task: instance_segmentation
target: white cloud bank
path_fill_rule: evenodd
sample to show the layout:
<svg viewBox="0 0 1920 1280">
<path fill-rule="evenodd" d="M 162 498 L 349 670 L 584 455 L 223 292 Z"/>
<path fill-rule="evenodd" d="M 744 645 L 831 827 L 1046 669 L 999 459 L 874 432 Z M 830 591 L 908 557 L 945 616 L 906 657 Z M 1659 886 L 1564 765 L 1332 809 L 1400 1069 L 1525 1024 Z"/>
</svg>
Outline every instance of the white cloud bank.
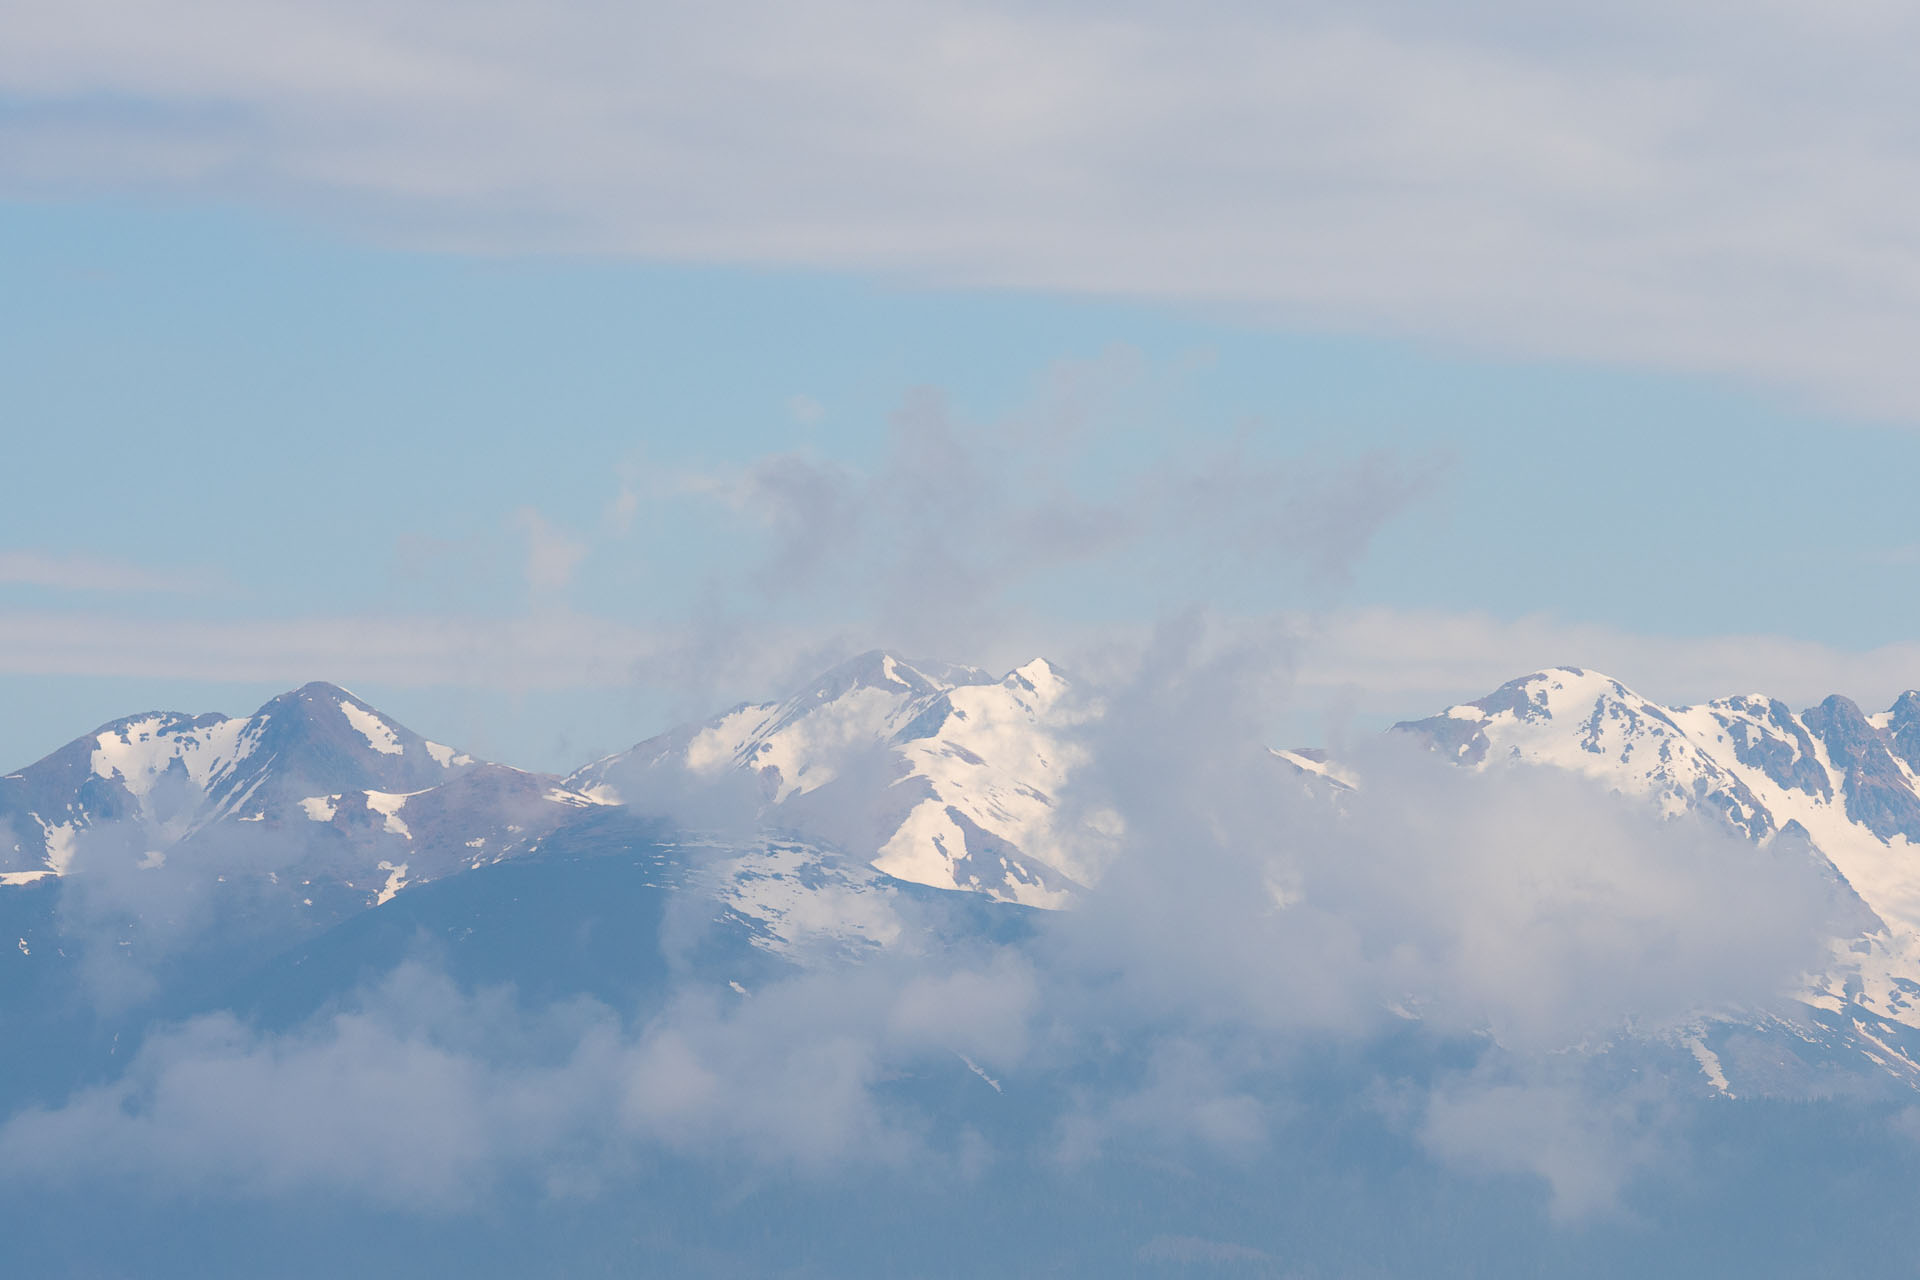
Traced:
<svg viewBox="0 0 1920 1280">
<path fill-rule="evenodd" d="M 1920 14 L 1874 1 L 1529 6 L 1501 1 L 1443 10 L 1385 0 L 1350 5 L 861 3 L 829 0 L 676 8 L 598 3 L 188 0 L 161 8 L 125 0 L 11 0 L 0 50 L 0 96 L 29 108 L 0 115 L 0 192 L 23 195 L 142 191 L 289 204 L 408 243 L 871 269 L 966 285 L 1075 290 L 1250 304 L 1285 322 L 1401 333 L 1514 351 L 1730 373 L 1805 390 L 1843 407 L 1910 417 L 1920 410 L 1906 355 L 1920 339 L 1920 245 L 1907 214 L 1920 196 L 1920 146 L 1909 129 Z"/>
</svg>

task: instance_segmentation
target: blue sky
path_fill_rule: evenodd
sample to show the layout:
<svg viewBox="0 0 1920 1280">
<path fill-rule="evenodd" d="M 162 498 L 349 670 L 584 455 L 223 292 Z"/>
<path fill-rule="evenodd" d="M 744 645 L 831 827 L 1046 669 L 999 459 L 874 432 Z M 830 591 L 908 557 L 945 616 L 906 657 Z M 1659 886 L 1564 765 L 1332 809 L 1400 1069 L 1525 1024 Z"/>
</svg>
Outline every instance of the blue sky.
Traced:
<svg viewBox="0 0 1920 1280">
<path fill-rule="evenodd" d="M 760 60 L 786 18 L 730 43 L 697 22 L 659 37 L 708 57 L 713 74 L 642 92 L 575 32 L 515 51 L 511 22 L 454 36 L 413 5 L 382 25 L 354 5 L 302 9 L 315 39 L 254 67 L 243 21 L 204 41 L 21 5 L 19 44 L 0 69 L 0 407 L 12 480 L 0 519 L 0 755 L 23 764 L 104 719 L 155 705 L 240 711 L 306 678 L 342 681 L 419 728 L 524 764 L 560 769 L 736 699 L 776 692 L 811 662 L 872 643 L 998 666 L 1041 651 L 1073 657 L 1188 607 L 1240 620 L 1286 616 L 1301 636 L 1299 717 L 1274 732 L 1304 741 L 1420 713 L 1546 663 L 1592 664 L 1671 701 L 1760 687 L 1802 701 L 1839 688 L 1873 702 L 1920 680 L 1913 583 L 1920 552 L 1901 494 L 1920 457 L 1902 372 L 1907 245 L 1855 197 L 1904 143 L 1875 126 L 1847 158 L 1813 157 L 1803 138 L 1865 119 L 1841 91 L 1739 133 L 1772 48 L 1817 62 L 1871 46 L 1897 18 L 1865 12 L 1816 34 L 1781 9 L 1715 66 L 1632 67 L 1637 8 L 1569 18 L 1588 44 L 1489 19 L 1441 34 L 1401 6 L 1245 20 L 1244 41 L 1349 60 L 1355 86 L 1329 75 L 1279 99 L 1206 29 L 1184 34 L 1218 86 L 1208 99 L 1177 46 L 1141 62 L 1165 15 L 922 7 L 849 35 L 832 66 Z M 1008 492 L 940 507 L 943 567 L 891 560 L 884 530 L 863 522 L 805 575 L 782 583 L 761 466 L 786 457 L 877 510 L 897 415 L 934 395 L 947 427 Z M 989 526 L 1054 508 L 1047 485 L 1113 513 L 1185 466 L 1262 477 L 1333 506 L 1260 536 L 1314 547 L 1243 546 L 1255 524 L 1169 525 L 1032 567 L 967 550 Z M 941 606 L 874 582 L 917 573 L 936 598 L 943 572 L 985 577 Z M 1224 152 L 1191 131 L 1202 105 L 1259 144 Z M 1359 86 L 1379 90 L 1375 108 L 1305 130 Z M 687 665 L 706 628 L 726 630 L 728 661 Z M 656 36 L 615 11 L 588 7 L 616 41 Z M 1677 41 L 1715 39 L 1718 9 Z M 958 109 L 988 83 L 996 111 Z M 550 91 L 516 114 L 513 86 Z M 889 92 L 899 120 L 867 118 Z M 1438 109 L 1446 131 L 1408 134 Z"/>
</svg>

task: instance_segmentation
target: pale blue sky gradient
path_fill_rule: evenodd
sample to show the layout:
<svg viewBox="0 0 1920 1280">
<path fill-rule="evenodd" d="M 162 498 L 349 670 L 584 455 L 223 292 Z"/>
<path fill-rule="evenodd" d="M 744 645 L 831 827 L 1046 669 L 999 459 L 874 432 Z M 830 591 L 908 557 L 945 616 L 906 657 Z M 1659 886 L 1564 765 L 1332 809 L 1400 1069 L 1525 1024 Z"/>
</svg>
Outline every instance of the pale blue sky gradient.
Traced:
<svg viewBox="0 0 1920 1280">
<path fill-rule="evenodd" d="M 532 615 L 557 610 L 637 627 L 673 625 L 744 561 L 747 536 L 711 505 L 657 490 L 673 478 L 797 449 L 856 468 L 875 467 L 890 416 L 923 387 L 943 391 L 961 422 L 988 424 L 1043 411 L 1067 377 L 1083 414 L 1073 473 L 1086 484 L 1243 437 L 1258 457 L 1339 463 L 1381 451 L 1438 478 L 1385 527 L 1346 585 L 1091 566 L 1028 591 L 1067 625 L 1135 625 L 1189 603 L 1245 612 L 1331 607 L 1534 616 L 1652 636 L 1772 635 L 1855 652 L 1903 641 L 1920 629 L 1913 583 L 1920 556 L 1901 477 L 1920 475 L 1920 433 L 1795 409 L 1783 395 L 1721 380 L 1606 366 L 1498 359 L 1446 343 L 1292 331 L 1214 306 L 1100 300 L 1021 290 L 934 290 L 864 273 L 660 265 L 596 255 L 484 255 L 381 248 L 289 219 L 201 205 L 66 200 L 0 206 L 0 401 L 12 481 L 0 519 L 0 550 L 133 566 L 195 589 L 86 591 L 14 581 L 0 586 L 0 615 L 93 614 L 143 620 Z M 683 708 L 641 670 L 621 685 L 513 692 L 394 683 L 361 690 L 407 721 L 516 761 L 560 768 L 647 735 Z M 352 673 L 290 670 L 285 681 L 121 675 L 105 669 L 57 675 L 16 669 L 1 678 L 0 754 L 22 764 L 104 718 L 158 704 L 242 710 L 291 680 Z M 526 509 L 582 550 L 566 584 L 542 591 L 527 579 Z M 608 523 L 623 482 L 647 491 L 624 534 Z M 1432 708 L 1375 705 L 1373 720 Z"/>
</svg>

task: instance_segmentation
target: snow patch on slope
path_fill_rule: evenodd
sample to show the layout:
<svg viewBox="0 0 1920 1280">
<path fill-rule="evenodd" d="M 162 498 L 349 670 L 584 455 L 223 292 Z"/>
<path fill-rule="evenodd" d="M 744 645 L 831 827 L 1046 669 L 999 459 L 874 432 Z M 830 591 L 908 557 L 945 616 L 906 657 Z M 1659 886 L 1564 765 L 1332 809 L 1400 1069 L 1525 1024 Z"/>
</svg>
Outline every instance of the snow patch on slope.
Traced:
<svg viewBox="0 0 1920 1280">
<path fill-rule="evenodd" d="M 1730 1088 L 1728 1078 L 1718 1057 L 1706 1044 L 1698 1033 L 1686 1037 L 1686 1046 L 1700 1067 L 1701 1071 L 1713 1088 L 1723 1095 L 1729 1097 L 1735 1096 Z"/>
<path fill-rule="evenodd" d="M 375 791 L 368 791 L 364 793 L 368 810 L 384 817 L 383 829 L 387 832 L 411 840 L 413 835 L 400 814 L 410 796 L 421 793 L 391 793 Z"/>
<path fill-rule="evenodd" d="M 372 750 L 383 755 L 399 755 L 405 750 L 395 730 L 380 716 L 350 700 L 342 698 L 337 704 L 350 724 L 366 741 Z M 442 767 L 446 767 L 447 762 L 442 761 Z"/>
<path fill-rule="evenodd" d="M 389 873 L 387 880 L 377 896 L 375 906 L 383 905 L 392 900 L 408 883 L 408 866 L 405 862 L 397 864 L 383 860 L 378 863 L 378 869 Z"/>
<path fill-rule="evenodd" d="M 41 821 L 46 848 L 46 866 L 54 876 L 64 876 L 71 868 L 77 849 L 77 825 L 71 822 L 54 824 Z"/>
<path fill-rule="evenodd" d="M 1337 788 L 1347 790 L 1357 789 L 1357 779 L 1350 771 L 1325 758 L 1317 752 L 1310 755 L 1307 751 L 1269 748 L 1271 755 L 1303 773 L 1325 780 Z"/>
<path fill-rule="evenodd" d="M 897 944 L 905 928 L 892 903 L 892 889 L 872 875 L 848 866 L 821 850 L 801 843 L 776 842 L 733 854 L 718 864 L 718 901 L 755 925 L 753 944 L 774 953 L 791 956 L 819 949 L 853 953 Z"/>
<path fill-rule="evenodd" d="M 193 786 L 204 792 L 248 755 L 258 734 L 250 720 L 221 717 L 203 717 L 197 721 L 174 715 L 159 714 L 128 721 L 94 736 L 89 763 L 94 776 L 119 781 L 136 799 L 147 800 L 160 778 L 178 766 Z"/>
<path fill-rule="evenodd" d="M 475 760 L 472 756 L 458 752 L 452 747 L 428 740 L 423 742 L 424 747 L 428 754 L 441 768 L 446 769 L 473 764 Z"/>
</svg>

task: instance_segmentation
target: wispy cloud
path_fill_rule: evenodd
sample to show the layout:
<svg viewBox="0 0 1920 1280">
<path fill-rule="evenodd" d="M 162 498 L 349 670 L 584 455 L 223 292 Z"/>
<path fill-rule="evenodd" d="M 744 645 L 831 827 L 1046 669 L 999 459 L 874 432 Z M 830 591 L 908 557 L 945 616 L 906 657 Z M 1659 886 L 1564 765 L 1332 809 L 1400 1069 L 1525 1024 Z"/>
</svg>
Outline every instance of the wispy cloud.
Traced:
<svg viewBox="0 0 1920 1280">
<path fill-rule="evenodd" d="M 1615 627 L 1538 615 L 1507 619 L 1479 612 L 1409 611 L 1380 608 L 1337 612 L 1301 621 L 1300 676 L 1303 682 L 1331 689 L 1346 685 L 1381 705 L 1419 703 L 1467 690 L 1486 691 L 1507 680 L 1548 666 L 1579 666 L 1606 672 L 1662 703 L 1683 705 L 1738 693 L 1762 692 L 1804 706 L 1839 691 L 1864 704 L 1887 705 L 1900 692 L 1920 685 L 1920 644 L 1904 642 L 1854 651 L 1788 636 L 1744 634 L 1679 636 L 1638 633 Z"/>
<path fill-rule="evenodd" d="M 586 557 L 589 547 L 549 520 L 535 508 L 528 506 L 515 510 L 511 522 L 514 529 L 524 535 L 527 544 L 525 573 L 528 586 L 536 594 L 547 595 L 564 590 L 572 581 L 581 561 Z"/>
<path fill-rule="evenodd" d="M 10 6 L 0 89 L 33 107 L 0 123 L 7 191 L 35 193 L 153 189 L 272 201 L 293 198 L 375 231 L 449 247 L 536 248 L 873 269 L 961 283 L 1224 300 L 1296 322 L 1422 335 L 1519 351 L 1742 374 L 1878 413 L 1920 414 L 1906 363 L 1920 333 L 1920 249 L 1897 213 L 1917 199 L 1909 50 L 1920 20 L 1899 5 L 1814 3 L 1533 6 L 1499 1 L 1447 16 L 1394 0 L 1342 5 L 1005 6 L 944 0 L 755 2 L 661 21 L 652 11 L 600 4 L 497 3 L 482 24 L 441 0 L 384 5 L 188 0 L 161 14 L 131 0 L 30 0 Z"/>
<path fill-rule="evenodd" d="M 714 576 L 716 585 L 761 616 L 816 602 L 922 653 L 956 645 L 971 649 L 1009 632 L 1021 598 L 1052 589 L 1126 591 L 1156 606 L 1184 607 L 1209 592 L 1229 592 L 1251 575 L 1275 592 L 1317 596 L 1341 588 L 1380 530 L 1433 491 L 1446 467 L 1442 459 L 1377 452 L 1354 457 L 1307 457 L 1277 452 L 1252 431 L 1209 440 L 1188 439 L 1142 456 L 1113 458 L 1090 446 L 1081 397 L 1113 394 L 1132 376 L 1121 367 L 1083 373 L 1088 386 L 1063 391 L 1003 420 L 969 421 L 934 389 L 915 394 L 894 414 L 884 449 L 871 465 L 858 466 L 803 450 L 766 455 L 746 465 L 676 476 L 677 498 L 705 503 L 758 539 L 759 560 Z"/>
<path fill-rule="evenodd" d="M 329 616 L 286 619 L 155 619 L 118 613 L 0 613 L 0 672 L 17 675 L 127 676 L 135 678 L 298 683 L 334 672 L 340 680 L 407 685 L 469 685 L 516 689 L 616 686 L 632 683 L 640 666 L 669 643 L 646 629 L 575 615 L 503 620 L 478 618 Z"/>
<path fill-rule="evenodd" d="M 153 568 L 123 561 L 34 550 L 0 550 L 0 586 L 28 586 L 62 590 L 114 593 L 188 594 L 209 591 L 216 581 L 210 573 Z"/>
<path fill-rule="evenodd" d="M 0 674 L 297 683 L 318 677 L 406 687 L 462 686 L 533 690 L 658 686 L 677 689 L 697 671 L 696 691 L 714 703 L 683 707 L 691 715 L 746 696 L 769 695 L 856 648 L 890 643 L 885 629 L 859 625 L 769 625 L 746 637 L 727 625 L 718 634 L 697 621 L 646 627 L 573 611 L 530 617 L 329 615 L 286 619 L 155 619 L 115 612 L 0 613 Z M 1736 693 L 1761 692 L 1806 706 L 1836 691 L 1877 707 L 1920 682 L 1920 643 L 1854 651 L 1773 635 L 1667 637 L 1541 617 L 1504 619 L 1484 614 L 1373 609 L 1252 619 L 1217 616 L 1220 629 L 1264 644 L 1272 676 L 1311 697 L 1343 696 L 1365 714 L 1398 717 L 1422 716 L 1545 666 L 1574 665 L 1605 671 L 1662 703 L 1685 704 Z M 1109 675 L 1139 629 L 1055 619 L 1016 623 L 1007 635 L 923 655 L 1009 668 L 1038 655 L 1078 670 Z"/>
</svg>

